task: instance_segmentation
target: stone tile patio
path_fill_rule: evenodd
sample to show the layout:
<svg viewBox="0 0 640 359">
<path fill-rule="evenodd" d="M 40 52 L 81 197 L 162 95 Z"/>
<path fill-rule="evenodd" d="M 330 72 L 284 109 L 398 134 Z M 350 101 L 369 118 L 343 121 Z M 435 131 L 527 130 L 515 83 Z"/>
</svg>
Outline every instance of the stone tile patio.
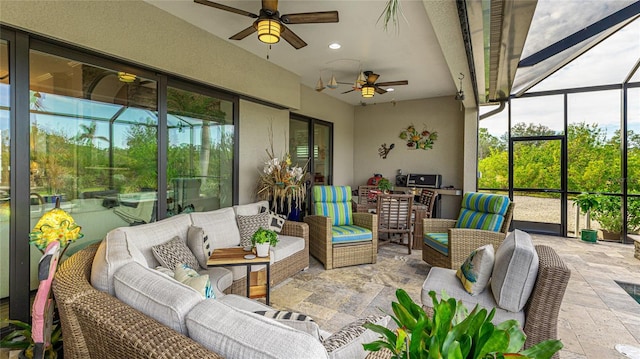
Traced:
<svg viewBox="0 0 640 359">
<path fill-rule="evenodd" d="M 551 245 L 560 255 L 572 272 L 559 317 L 559 334 L 564 346 L 560 358 L 626 358 L 615 350 L 615 344 L 625 344 L 640 347 L 640 306 L 614 280 L 640 284 L 640 260 L 633 257 L 633 246 L 607 242 L 589 243 L 573 238 L 534 235 L 534 243 Z M 421 252 L 416 250 L 410 255 L 406 255 L 406 248 L 398 245 L 381 246 L 377 263 L 325 271 L 319 262 L 312 258 L 309 270 L 293 277 L 272 290 L 271 301 L 274 307 L 306 313 L 313 317 L 323 329 L 334 331 L 358 317 L 380 312 L 380 309 L 390 313 L 390 302 L 395 299 L 395 288 L 404 288 L 415 300 L 419 301 L 421 285 L 430 267 L 421 260 Z"/>
</svg>

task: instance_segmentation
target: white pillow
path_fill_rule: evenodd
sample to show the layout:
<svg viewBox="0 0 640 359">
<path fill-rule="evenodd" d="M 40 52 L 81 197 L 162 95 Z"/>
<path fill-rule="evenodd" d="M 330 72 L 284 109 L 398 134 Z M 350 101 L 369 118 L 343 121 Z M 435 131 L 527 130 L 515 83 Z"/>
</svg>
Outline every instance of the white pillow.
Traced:
<svg viewBox="0 0 640 359">
<path fill-rule="evenodd" d="M 207 269 L 207 262 L 213 250 L 209 236 L 205 234 L 203 228 L 195 226 L 190 226 L 188 230 L 187 237 L 187 245 L 198 261 L 199 264 L 203 269 Z"/>
<path fill-rule="evenodd" d="M 170 278 L 154 269 L 148 268 L 135 262 L 131 262 L 118 269 L 114 275 L 114 289 L 115 297 L 137 310 L 151 317 L 172 329 L 183 334 L 187 335 L 187 327 L 185 323 L 185 318 L 195 305 L 203 300 L 202 296 L 195 290 Z"/>
<path fill-rule="evenodd" d="M 499 307 L 512 312 L 518 312 L 522 310 L 526 304 L 533 289 L 536 280 L 539 263 L 539 259 L 531 238 L 529 234 L 516 229 L 514 232 L 509 233 L 496 252 L 495 257 L 495 262 L 491 282 L 491 287 L 494 298 Z"/>
<path fill-rule="evenodd" d="M 456 275 L 461 282 L 466 291 L 473 296 L 476 296 L 484 291 L 488 284 L 493 270 L 495 258 L 493 246 L 492 244 L 487 244 L 471 252 L 465 261 L 457 271 Z"/>
<path fill-rule="evenodd" d="M 198 291 L 205 299 L 210 298 L 215 298 L 215 294 L 214 294 L 208 274 L 201 275 L 192 268 L 185 264 L 180 264 L 176 266 L 174 274 L 174 279 Z"/>
</svg>

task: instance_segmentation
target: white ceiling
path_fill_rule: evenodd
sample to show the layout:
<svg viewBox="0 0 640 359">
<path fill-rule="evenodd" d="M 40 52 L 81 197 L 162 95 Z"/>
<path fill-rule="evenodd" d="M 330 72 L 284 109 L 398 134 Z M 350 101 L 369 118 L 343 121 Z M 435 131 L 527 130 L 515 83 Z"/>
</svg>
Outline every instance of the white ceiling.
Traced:
<svg viewBox="0 0 640 359">
<path fill-rule="evenodd" d="M 270 61 L 300 76 L 302 84 L 315 89 L 320 74 L 326 87 L 333 73 L 339 82 L 353 83 L 359 70 L 371 70 L 380 75 L 378 82 L 409 80 L 409 85 L 395 86 L 395 91 L 381 95 L 377 94 L 372 99 L 363 99 L 357 90 L 344 95 L 340 93 L 352 89 L 350 85 L 341 85 L 335 90 L 326 88 L 323 92 L 351 104 L 387 102 L 456 95 L 456 80 L 452 78 L 421 0 L 400 0 L 405 20 L 401 19 L 399 31 L 391 27 L 386 32 L 377 21 L 386 4 L 387 0 L 354 0 L 332 1 L 306 0 L 280 0 L 278 6 L 280 14 L 338 10 L 340 23 L 287 25 L 309 45 L 297 50 L 282 40 L 271 48 L 257 40 L 257 34 L 253 34 L 242 40 L 226 40 L 262 58 L 269 56 Z M 226 39 L 251 25 L 254 20 L 248 17 L 198 4 L 190 0 L 144 0 L 221 38 Z M 261 7 L 261 0 L 243 0 L 239 1 L 219 0 L 218 3 L 258 14 Z M 338 51 L 327 48 L 331 42 L 338 42 L 343 46 Z"/>
</svg>

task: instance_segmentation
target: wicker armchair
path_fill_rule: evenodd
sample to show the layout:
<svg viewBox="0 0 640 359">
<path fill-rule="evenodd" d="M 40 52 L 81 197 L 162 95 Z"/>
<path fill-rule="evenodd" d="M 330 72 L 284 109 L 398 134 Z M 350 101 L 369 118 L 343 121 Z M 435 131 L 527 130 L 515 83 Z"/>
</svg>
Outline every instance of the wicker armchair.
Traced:
<svg viewBox="0 0 640 359">
<path fill-rule="evenodd" d="M 310 254 L 319 260 L 327 270 L 335 268 L 361 264 L 376 263 L 377 258 L 378 224 L 376 215 L 367 213 L 353 213 L 351 206 L 351 190 L 349 186 L 340 187 L 322 186 L 314 186 L 312 194 L 314 215 L 305 216 L 304 220 L 309 226 L 309 248 Z M 359 231 L 364 230 L 371 233 L 368 238 L 358 238 L 358 233 L 349 233 L 354 230 Z M 341 226 L 345 219 L 350 227 Z"/>
<path fill-rule="evenodd" d="M 433 266 L 455 269 L 460 267 L 470 253 L 479 247 L 488 244 L 492 244 L 496 250 L 505 238 L 510 226 L 513 214 L 514 203 L 509 201 L 503 216 L 503 221 L 498 231 L 469 228 L 458 228 L 457 224 L 459 220 L 425 218 L 423 221 L 423 244 L 422 257 L 424 261 Z M 493 197 L 501 197 L 501 200 L 508 201 L 508 197 L 496 195 L 479 193 L 466 193 L 463 198 L 463 210 L 466 203 L 472 200 L 472 196 Z M 434 238 L 439 241 L 440 246 L 434 246 Z"/>
<path fill-rule="evenodd" d="M 524 309 L 525 315 L 525 324 L 523 330 L 527 337 L 524 347 L 528 348 L 542 341 L 553 339 L 558 339 L 558 316 L 571 273 L 569 269 L 555 251 L 551 247 L 543 245 L 535 245 L 539 260 L 538 272 L 533 290 Z M 382 350 L 378 352 L 371 352 L 366 359 L 384 359 L 391 358 L 392 354 L 387 350 Z M 432 309 L 423 306 L 428 315 L 433 315 Z M 552 358 L 560 357 L 557 352 Z"/>
</svg>

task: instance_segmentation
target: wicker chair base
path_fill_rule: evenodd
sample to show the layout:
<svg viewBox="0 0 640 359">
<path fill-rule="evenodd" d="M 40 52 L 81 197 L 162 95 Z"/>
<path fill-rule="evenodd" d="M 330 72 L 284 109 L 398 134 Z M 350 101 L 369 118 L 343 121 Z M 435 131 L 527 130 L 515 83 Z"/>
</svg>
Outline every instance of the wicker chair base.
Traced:
<svg viewBox="0 0 640 359">
<path fill-rule="evenodd" d="M 333 267 L 335 268 L 355 265 L 364 264 L 376 263 L 377 255 L 372 250 L 371 242 L 367 242 L 363 244 L 345 245 L 333 245 Z"/>
</svg>

